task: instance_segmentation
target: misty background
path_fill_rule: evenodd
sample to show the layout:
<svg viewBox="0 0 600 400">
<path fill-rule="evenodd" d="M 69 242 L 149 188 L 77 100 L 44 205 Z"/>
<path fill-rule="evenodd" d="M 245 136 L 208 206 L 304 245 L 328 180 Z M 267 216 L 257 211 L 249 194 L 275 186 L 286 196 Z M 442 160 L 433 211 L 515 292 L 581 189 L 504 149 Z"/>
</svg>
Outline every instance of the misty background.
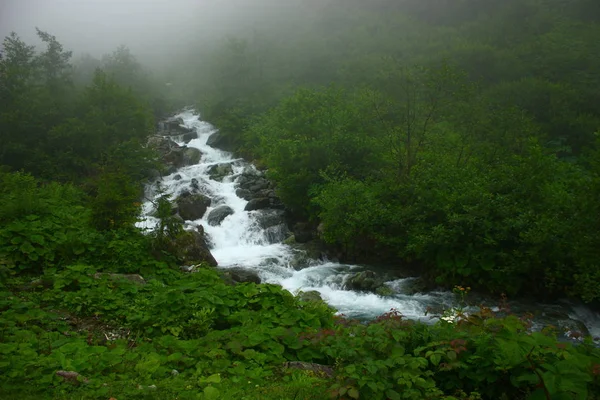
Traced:
<svg viewBox="0 0 600 400">
<path fill-rule="evenodd" d="M 75 58 L 84 53 L 97 57 L 111 52 L 120 45 L 126 45 L 141 61 L 150 62 L 157 66 L 169 61 L 169 57 L 184 54 L 194 48 L 199 48 L 227 35 L 246 34 L 276 17 L 281 22 L 285 22 L 286 16 L 298 16 L 299 11 L 306 11 L 306 5 L 320 3 L 313 1 L 239 0 L 121 0 L 1 0 L 0 5 L 0 36 L 4 37 L 14 30 L 26 43 L 40 43 L 35 32 L 36 27 L 57 37 L 66 49 L 74 51 Z"/>
</svg>

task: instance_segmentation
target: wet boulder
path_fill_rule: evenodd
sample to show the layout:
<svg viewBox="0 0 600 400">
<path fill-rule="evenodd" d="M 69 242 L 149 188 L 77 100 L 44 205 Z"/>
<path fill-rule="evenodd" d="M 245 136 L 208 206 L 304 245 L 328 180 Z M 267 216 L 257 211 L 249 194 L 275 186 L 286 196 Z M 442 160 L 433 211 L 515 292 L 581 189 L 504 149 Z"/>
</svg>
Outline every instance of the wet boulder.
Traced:
<svg viewBox="0 0 600 400">
<path fill-rule="evenodd" d="M 248 190 L 246 189 L 238 188 L 235 193 L 237 194 L 235 195 L 245 200 L 251 200 L 253 197 L 252 193 Z"/>
<path fill-rule="evenodd" d="M 310 302 L 322 302 L 323 300 L 320 293 L 319 292 L 315 290 L 310 290 L 312 291 L 300 292 L 297 296 L 301 301 Z"/>
<path fill-rule="evenodd" d="M 211 266 L 217 266 L 217 262 L 209 249 L 203 233 L 203 228 L 202 231 L 185 231 L 174 239 L 169 245 L 171 251 L 183 265 L 196 265 L 201 263 L 205 263 Z"/>
<path fill-rule="evenodd" d="M 228 268 L 223 272 L 223 276 L 226 282 L 233 284 L 249 282 L 259 284 L 263 281 L 261 279 L 255 271 L 247 269 L 240 267 L 234 267 L 232 268 Z"/>
<path fill-rule="evenodd" d="M 182 158 L 180 167 L 181 166 L 186 166 L 198 164 L 200 161 L 202 154 L 200 150 L 195 148 L 194 148 L 187 147 L 182 150 Z"/>
<path fill-rule="evenodd" d="M 257 217 L 257 221 L 262 229 L 267 229 L 271 227 L 283 224 L 285 221 L 285 212 L 282 210 L 266 210 L 260 213 Z"/>
<path fill-rule="evenodd" d="M 195 164 L 199 162 L 202 153 L 198 149 L 179 146 L 176 142 L 168 138 L 157 136 L 153 136 L 148 139 L 147 143 L 148 147 L 155 149 L 157 151 L 162 162 L 168 166 L 179 168 L 183 166 Z"/>
<path fill-rule="evenodd" d="M 310 260 L 316 260 L 329 258 L 327 254 L 327 246 L 322 242 L 317 240 L 313 240 L 305 243 L 300 243 L 296 242 L 293 234 L 287 241 L 292 247 L 302 253 L 305 253 L 307 258 Z"/>
<path fill-rule="evenodd" d="M 259 177 L 264 175 L 264 172 L 259 170 L 253 165 L 249 165 L 243 168 L 242 175 L 247 176 L 254 176 Z"/>
<path fill-rule="evenodd" d="M 267 180 L 263 179 L 259 179 L 252 185 L 248 188 L 251 192 L 258 192 L 264 189 L 268 189 L 269 187 L 269 183 Z"/>
<path fill-rule="evenodd" d="M 207 217 L 208 223 L 212 226 L 216 226 L 220 225 L 223 220 L 228 216 L 233 214 L 234 210 L 230 207 L 226 205 L 222 205 L 217 207 L 210 212 Z"/>
<path fill-rule="evenodd" d="M 345 285 L 346 289 L 362 291 L 369 291 L 376 292 L 384 283 L 383 279 L 379 278 L 375 272 L 368 270 L 353 274 L 347 278 Z"/>
<path fill-rule="evenodd" d="M 284 210 L 285 208 L 285 206 L 281 200 L 277 197 L 270 197 L 268 198 L 269 202 L 269 208 Z"/>
<path fill-rule="evenodd" d="M 220 131 L 217 131 L 210 136 L 207 141 L 207 145 L 216 148 L 226 150 L 234 150 L 235 146 L 233 139 L 229 136 Z"/>
<path fill-rule="evenodd" d="M 246 211 L 250 211 L 262 209 L 269 208 L 271 204 L 269 198 L 257 198 L 249 201 L 246 205 L 244 209 Z"/>
<path fill-rule="evenodd" d="M 296 243 L 306 243 L 310 241 L 315 238 L 315 233 L 312 227 L 309 223 L 299 222 L 293 225 L 292 231 L 294 235 Z"/>
<path fill-rule="evenodd" d="M 403 283 L 400 288 L 399 288 L 402 294 L 413 295 L 420 293 L 424 293 L 431 289 L 427 284 L 425 280 L 419 277 L 417 278 L 407 278 Z"/>
<path fill-rule="evenodd" d="M 252 192 L 257 192 L 263 189 L 271 187 L 269 181 L 259 176 L 253 175 L 246 175 L 242 174 L 238 179 L 237 182 L 240 188 L 249 190 Z"/>
<path fill-rule="evenodd" d="M 278 198 L 278 197 L 273 189 L 262 189 L 264 190 L 260 190 L 254 193 L 254 197 L 263 197 L 274 198 Z"/>
<path fill-rule="evenodd" d="M 233 174 L 233 169 L 231 163 L 223 163 L 221 164 L 213 165 L 207 171 L 210 178 L 217 181 L 222 181 L 224 177 L 228 176 Z"/>
<path fill-rule="evenodd" d="M 191 130 L 181 135 L 181 139 L 184 143 L 188 143 L 192 140 L 197 138 L 198 136 L 196 131 L 195 130 Z"/>
<path fill-rule="evenodd" d="M 147 140 L 147 146 L 158 151 L 161 156 L 167 153 L 171 150 L 175 148 L 179 148 L 180 147 L 177 143 L 170 139 L 165 137 L 159 136 L 150 136 Z"/>
<path fill-rule="evenodd" d="M 173 148 L 168 152 L 161 156 L 162 161 L 168 166 L 174 168 L 175 170 L 179 168 L 184 165 L 184 154 L 182 148 Z"/>
<path fill-rule="evenodd" d="M 174 128 L 160 133 L 166 136 L 169 136 L 177 138 L 179 140 L 184 140 L 185 142 L 185 137 L 190 138 L 188 141 L 193 139 L 197 137 L 197 134 L 195 130 L 179 126 L 180 127 Z"/>
<path fill-rule="evenodd" d="M 160 129 L 162 133 L 174 131 L 189 130 L 183 126 L 181 126 L 185 124 L 183 118 L 179 117 L 171 117 L 165 121 L 160 125 Z"/>
<path fill-rule="evenodd" d="M 201 194 L 196 194 L 184 193 L 176 199 L 176 203 L 178 207 L 178 211 L 180 216 L 185 220 L 196 220 L 202 218 L 206 212 L 207 208 L 211 205 L 211 199 L 206 196 Z"/>
</svg>

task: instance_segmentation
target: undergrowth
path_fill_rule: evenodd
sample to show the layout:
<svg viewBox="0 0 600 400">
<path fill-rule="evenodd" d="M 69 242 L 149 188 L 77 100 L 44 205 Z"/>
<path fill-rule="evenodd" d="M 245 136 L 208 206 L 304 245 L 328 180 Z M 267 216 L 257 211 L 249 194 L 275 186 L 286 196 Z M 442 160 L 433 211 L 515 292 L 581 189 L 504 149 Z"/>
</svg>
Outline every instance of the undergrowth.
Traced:
<svg viewBox="0 0 600 400">
<path fill-rule="evenodd" d="M 207 268 L 188 275 L 173 273 L 141 284 L 116 276 L 95 276 L 93 267 L 75 265 L 59 270 L 49 270 L 35 280 L 14 277 L 3 282 L 0 291 L 0 397 L 4 399 L 110 399 L 327 399 L 597 399 L 600 388 L 600 352 L 589 339 L 575 345 L 558 341 L 553 331 L 531 332 L 527 320 L 510 315 L 499 317 L 486 308 L 473 315 L 460 314 L 432 325 L 408 321 L 394 310 L 369 323 L 362 323 L 337 316 L 322 302 L 304 302 L 276 285 L 254 284 L 226 285 L 215 270 Z M 283 368 L 288 360 L 331 366 L 333 375 L 317 371 L 299 371 Z"/>
<path fill-rule="evenodd" d="M 0 399 L 257 399 L 392 399 L 440 399 L 453 400 L 502 399 L 591 400 L 600 398 L 600 351 L 589 337 L 577 343 L 560 342 L 552 328 L 533 333 L 528 318 L 518 317 L 501 307 L 500 314 L 484 308 L 468 316 L 464 311 L 468 288 L 455 288 L 461 307 L 446 311 L 435 324 L 411 322 L 394 310 L 366 324 L 338 316 L 322 301 L 305 301 L 276 285 L 246 283 L 232 286 L 225 283 L 217 270 L 207 267 L 189 275 L 178 270 L 176 261 L 160 244 L 165 235 L 177 234 L 167 227 L 154 235 L 143 235 L 130 225 L 102 231 L 95 226 L 78 190 L 70 186 L 42 185 L 24 175 L 4 175 L 0 193 L 9 211 L 0 214 Z"/>
</svg>

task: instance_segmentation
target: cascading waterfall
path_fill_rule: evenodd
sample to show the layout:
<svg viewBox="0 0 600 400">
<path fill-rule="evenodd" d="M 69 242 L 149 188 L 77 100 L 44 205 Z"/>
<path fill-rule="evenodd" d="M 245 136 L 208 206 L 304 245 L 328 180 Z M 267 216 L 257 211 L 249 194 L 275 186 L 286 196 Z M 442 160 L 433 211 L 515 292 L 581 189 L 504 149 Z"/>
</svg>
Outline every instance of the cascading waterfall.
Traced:
<svg viewBox="0 0 600 400">
<path fill-rule="evenodd" d="M 243 211 L 248 201 L 236 195 L 237 183 L 242 175 L 248 173 L 259 173 L 252 165 L 241 159 L 233 158 L 232 154 L 207 146 L 207 140 L 216 130 L 212 125 L 203 121 L 190 109 L 175 116 L 183 120 L 183 126 L 196 130 L 198 137 L 187 143 L 188 147 L 199 149 L 203 154 L 199 164 L 183 167 L 160 180 L 163 190 L 174 198 L 193 187 L 212 199 L 212 204 L 201 219 L 185 222 L 188 229 L 202 225 L 211 243 L 211 251 L 221 268 L 241 267 L 257 272 L 263 282 L 278 284 L 293 293 L 300 291 L 318 291 L 326 302 L 348 317 L 367 319 L 395 309 L 410 319 L 431 320 L 426 314 L 428 309 L 440 310 L 454 306 L 454 296 L 448 292 L 431 292 L 424 294 L 405 294 L 405 286 L 410 283 L 411 278 L 391 281 L 386 283 L 394 295 L 382 297 L 376 294 L 344 289 L 344 281 L 352 274 L 364 269 L 359 266 L 311 259 L 298 263 L 299 250 L 282 243 L 286 234 L 286 228 L 283 222 L 265 228 L 260 223 L 272 210 Z M 537 305 L 542 317 L 539 323 L 546 323 L 547 319 L 543 318 L 545 307 L 560 308 L 551 315 L 564 315 L 570 322 L 585 324 L 592 335 L 600 335 L 600 317 L 587 309 L 568 305 Z M 207 219 L 210 211 L 221 205 L 229 206 L 234 212 L 224 218 L 219 225 L 211 226 Z M 153 228 L 158 220 L 151 216 L 153 205 L 150 200 L 143 204 L 145 218 L 138 226 L 145 228 Z M 210 168 L 224 164 L 231 164 L 230 173 L 220 181 L 210 178 Z M 146 196 L 152 200 L 158 193 L 154 186 L 148 186 Z M 559 316 L 550 321 L 556 324 Z"/>
</svg>

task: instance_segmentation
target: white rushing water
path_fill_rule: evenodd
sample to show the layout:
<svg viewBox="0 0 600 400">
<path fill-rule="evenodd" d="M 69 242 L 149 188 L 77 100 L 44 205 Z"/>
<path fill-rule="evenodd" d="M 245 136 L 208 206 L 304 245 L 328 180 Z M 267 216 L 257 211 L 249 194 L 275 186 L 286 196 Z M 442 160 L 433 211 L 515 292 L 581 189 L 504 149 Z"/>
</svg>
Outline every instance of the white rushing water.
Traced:
<svg viewBox="0 0 600 400">
<path fill-rule="evenodd" d="M 258 221 L 269 210 L 243 211 L 248 202 L 236 195 L 236 182 L 244 172 L 259 173 L 252 165 L 240 159 L 235 159 L 231 153 L 215 149 L 207 145 L 207 140 L 216 130 L 212 125 L 203 121 L 192 111 L 186 111 L 176 116 L 182 118 L 185 127 L 196 130 L 198 137 L 186 145 L 200 150 L 203 155 L 199 164 L 183 167 L 173 174 L 163 177 L 160 182 L 164 190 L 175 198 L 194 184 L 193 180 L 197 181 L 195 188 L 212 199 L 212 204 L 201 219 L 185 222 L 189 229 L 201 224 L 209 238 L 212 246 L 211 251 L 221 268 L 241 267 L 257 272 L 263 282 L 278 284 L 293 293 L 300 291 L 318 291 L 326 302 L 348 317 L 371 318 L 395 309 L 410 319 L 431 320 L 426 314 L 428 309 L 440 310 L 453 306 L 454 296 L 448 292 L 432 292 L 425 294 L 405 294 L 405 286 L 410 283 L 410 278 L 391 281 L 386 283 L 393 292 L 392 296 L 382 296 L 372 293 L 360 292 L 344 289 L 344 282 L 347 277 L 364 269 L 359 266 L 303 258 L 300 250 L 282 243 L 284 239 L 285 225 L 263 229 Z M 583 320 L 592 333 L 598 333 L 598 315 L 578 308 L 564 311 L 563 313 L 586 317 L 575 319 Z M 217 226 L 208 225 L 207 218 L 209 212 L 221 204 L 233 208 L 233 214 L 228 216 Z M 211 179 L 208 172 L 211 167 L 225 163 L 232 164 L 232 173 L 221 182 Z M 154 206 L 150 200 L 144 203 L 145 220 L 138 226 L 152 228 L 157 220 L 150 216 Z M 155 188 L 148 187 L 146 197 L 153 198 L 157 193 Z"/>
</svg>

